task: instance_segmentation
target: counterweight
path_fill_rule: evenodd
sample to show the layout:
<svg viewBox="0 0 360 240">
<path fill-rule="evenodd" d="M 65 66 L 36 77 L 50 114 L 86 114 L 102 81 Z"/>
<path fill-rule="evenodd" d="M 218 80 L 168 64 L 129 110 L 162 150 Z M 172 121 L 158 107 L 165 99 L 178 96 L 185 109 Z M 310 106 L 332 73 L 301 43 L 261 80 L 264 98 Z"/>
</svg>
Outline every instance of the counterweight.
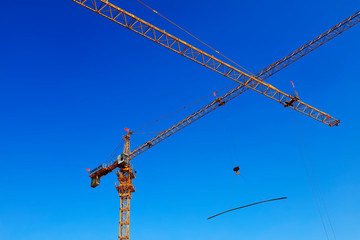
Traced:
<svg viewBox="0 0 360 240">
<path fill-rule="evenodd" d="M 106 175 L 118 167 L 117 173 L 119 184 L 116 185 L 120 198 L 119 240 L 125 239 L 129 239 L 130 213 L 130 202 L 132 192 L 136 192 L 132 181 L 135 177 L 131 164 L 131 160 L 145 151 L 192 123 L 249 89 L 252 89 L 281 103 L 286 107 L 290 107 L 306 115 L 330 126 L 337 126 L 340 122 L 327 114 L 312 107 L 302 102 L 296 97 L 282 92 L 271 85 L 263 81 L 280 70 L 294 62 L 341 33 L 360 22 L 360 10 L 351 16 L 295 51 L 282 59 L 265 68 L 255 75 L 247 74 L 177 38 L 135 16 L 112 4 L 105 0 L 72 0 L 75 2 L 121 25 L 167 48 L 208 68 L 239 83 L 240 84 L 228 92 L 184 119 L 143 144 L 130 152 L 130 135 L 133 134 L 129 131 L 123 139 L 125 141 L 123 153 L 116 158 L 107 163 L 101 165 L 91 171 L 89 175 L 92 179 L 92 187 L 97 187 L 100 183 L 100 178 Z"/>
</svg>

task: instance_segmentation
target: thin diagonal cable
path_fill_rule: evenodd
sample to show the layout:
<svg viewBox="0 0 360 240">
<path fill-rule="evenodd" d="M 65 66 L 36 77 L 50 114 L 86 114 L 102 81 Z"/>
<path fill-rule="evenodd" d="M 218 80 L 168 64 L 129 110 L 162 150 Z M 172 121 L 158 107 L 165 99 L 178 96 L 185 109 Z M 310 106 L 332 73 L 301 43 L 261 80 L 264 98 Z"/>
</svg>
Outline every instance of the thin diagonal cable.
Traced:
<svg viewBox="0 0 360 240">
<path fill-rule="evenodd" d="M 141 132 L 139 133 L 131 133 L 134 134 L 159 134 L 164 132 Z"/>
<path fill-rule="evenodd" d="M 206 96 L 191 103 L 190 104 L 183 107 L 162 117 L 151 122 L 143 126 L 136 129 L 137 130 L 131 131 L 134 133 L 146 127 L 159 121 L 176 113 L 197 103 L 213 95 L 214 94 L 210 94 Z M 219 92 L 236 84 L 237 83 L 233 83 L 219 90 L 215 91 L 215 93 Z"/>
<path fill-rule="evenodd" d="M 311 156 L 310 155 L 307 144 L 304 137 L 302 133 L 302 129 L 300 125 L 297 127 L 300 129 L 299 134 L 304 146 L 305 152 L 308 158 L 309 163 L 311 172 L 315 181 L 318 191 L 319 191 L 320 199 L 323 205 L 328 221 L 333 234 L 335 240 L 337 239 L 336 236 L 335 231 L 333 227 L 332 222 L 330 218 L 326 204 L 320 186 L 314 167 Z"/>
<path fill-rule="evenodd" d="M 121 142 L 118 146 L 117 144 L 117 147 L 115 149 L 107 159 L 106 162 L 113 158 L 119 150 L 122 144 Z"/>
<path fill-rule="evenodd" d="M 243 179 L 250 187 L 251 188 L 256 192 L 257 195 L 258 193 L 258 197 L 259 195 L 261 199 L 265 199 L 263 195 L 262 195 L 260 191 L 258 191 L 258 190 L 254 185 L 250 183 L 251 182 L 246 179 L 248 178 L 245 178 L 245 177 L 240 171 L 239 174 Z"/>
<path fill-rule="evenodd" d="M 320 217 L 323 227 L 327 240 L 329 240 L 329 236 L 326 227 L 321 211 L 319 203 L 317 199 L 314 187 L 312 183 L 310 174 L 304 158 L 304 155 L 297 137 L 298 137 L 295 129 L 296 129 L 296 128 L 291 115 L 291 117 L 290 117 L 293 129 L 293 132 L 297 143 L 301 161 L 305 169 L 305 170 L 309 184 L 310 184 L 313 195 Z"/>
<path fill-rule="evenodd" d="M 244 208 L 255 205 L 267 202 L 279 200 L 287 199 L 287 197 L 280 197 L 282 198 L 278 198 L 266 200 L 250 204 L 239 207 L 225 211 L 218 214 L 212 216 L 207 219 L 210 219 L 223 214 L 228 212 L 243 208 Z"/>
<path fill-rule="evenodd" d="M 158 119 L 147 124 L 141 127 L 136 129 L 137 130 L 132 131 L 132 134 L 144 134 L 161 133 L 159 132 L 141 133 L 137 133 L 137 131 L 142 129 L 161 120 L 174 114 L 197 103 L 213 95 L 211 94 L 208 95 L 194 102 L 179 109 Z M 111 154 L 108 158 L 107 161 L 110 161 L 108 160 L 113 158 L 113 157 L 119 149 L 122 144 L 120 143 Z M 217 93 L 226 89 L 238 83 L 231 83 L 233 84 L 228 85 L 223 88 L 216 91 L 214 92 Z"/>
<path fill-rule="evenodd" d="M 217 53 L 223 57 L 236 65 L 251 75 L 252 75 L 252 73 L 232 60 L 221 53 L 209 45 L 204 42 L 187 31 L 178 25 L 176 24 L 172 21 L 156 11 L 144 3 L 139 0 L 136 0 L 140 3 L 152 11 L 156 14 L 163 18 L 167 21 L 169 22 L 189 35 L 209 48 Z"/>
<path fill-rule="evenodd" d="M 234 176 L 230 190 L 230 194 L 228 200 L 228 207 L 230 207 L 232 196 L 233 198 L 233 194 L 235 187 L 234 188 L 236 180 L 236 175 L 234 175 Z"/>
</svg>

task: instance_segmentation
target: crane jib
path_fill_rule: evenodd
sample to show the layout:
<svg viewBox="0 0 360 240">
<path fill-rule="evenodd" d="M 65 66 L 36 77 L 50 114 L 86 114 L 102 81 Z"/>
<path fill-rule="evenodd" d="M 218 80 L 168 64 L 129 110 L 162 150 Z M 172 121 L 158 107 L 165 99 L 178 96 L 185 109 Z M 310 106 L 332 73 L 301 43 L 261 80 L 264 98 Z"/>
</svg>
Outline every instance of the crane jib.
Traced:
<svg viewBox="0 0 360 240">
<path fill-rule="evenodd" d="M 255 77 L 250 76 L 244 83 L 249 85 L 239 85 L 203 108 L 191 115 L 183 121 L 180 122 L 139 147 L 130 153 L 130 159 L 138 155 L 171 135 L 186 126 L 212 111 L 218 107 L 220 102 L 225 103 L 251 88 L 269 97 L 267 92 L 276 91 L 270 98 L 279 97 L 279 90 L 265 83 L 263 84 L 269 88 L 264 90 L 264 86 L 258 83 L 263 83 L 262 81 L 328 41 L 356 24 L 360 21 L 360 10 L 350 17 L 346 19 L 310 42 L 306 44 L 289 55 L 259 72 Z M 219 68 L 224 70 L 220 74 L 229 77 L 236 76 L 231 69 L 242 72 L 214 58 L 210 58 L 206 59 L 209 55 L 157 28 L 113 5 L 103 0 L 92 1 L 84 0 L 81 1 L 73 0 L 81 5 L 122 25 L 182 55 L 195 61 L 199 58 L 203 59 L 202 65 L 209 64 L 205 66 L 215 71 L 219 72 Z M 288 97 L 275 99 L 284 105 L 292 108 L 309 116 L 330 126 L 336 126 L 341 122 L 333 118 L 328 115 L 301 102 L 289 95 Z M 116 168 L 116 160 L 113 160 L 108 163 L 99 166 L 90 172 L 90 177 L 107 175 L 106 173 Z M 123 20 L 122 22 L 116 21 L 119 17 Z M 240 79 L 238 76 L 234 81 Z M 261 88 L 258 90 L 253 88 Z"/>
<path fill-rule="evenodd" d="M 345 30 L 358 22 L 359 19 L 353 16 L 335 27 L 303 47 L 265 69 L 255 76 L 249 75 L 210 55 L 163 31 L 108 2 L 108 0 L 72 0 L 83 6 L 139 34 L 171 50 L 235 81 L 241 84 L 240 85 L 193 114 L 173 126 L 131 152 L 130 151 L 130 136 L 131 132 L 127 128 L 128 133 L 123 139 L 125 141 L 123 153 L 108 163 L 99 166 L 90 172 L 91 182 L 91 187 L 97 187 L 100 183 L 100 178 L 108 174 L 116 168 L 120 168 L 116 173 L 119 183 L 115 184 L 120 198 L 119 233 L 119 239 L 130 239 L 130 206 L 131 194 L 136 191 L 132 181 L 135 177 L 135 172 L 132 171 L 130 160 L 146 150 L 156 145 L 178 131 L 232 99 L 250 88 L 280 103 L 285 107 L 289 107 L 326 124 L 330 126 L 336 126 L 341 122 L 316 109 L 300 101 L 297 95 L 289 95 L 280 91 L 263 80 L 290 64 Z M 261 202 L 248 205 L 259 204 Z M 267 200 L 270 201 L 277 199 Z"/>
<path fill-rule="evenodd" d="M 289 107 L 306 115 L 330 126 L 334 126 L 338 125 L 340 121 L 321 111 L 299 100 L 296 100 L 295 104 L 288 105 L 287 103 L 292 101 L 293 97 L 290 95 L 280 91 L 271 85 L 255 78 L 253 75 L 249 75 L 214 57 L 204 52 L 160 29 L 129 13 L 105 0 L 95 0 L 91 1 L 87 0 L 72 0 L 75 2 L 123 26 L 171 50 L 208 68 L 241 84 L 284 105 Z"/>
</svg>

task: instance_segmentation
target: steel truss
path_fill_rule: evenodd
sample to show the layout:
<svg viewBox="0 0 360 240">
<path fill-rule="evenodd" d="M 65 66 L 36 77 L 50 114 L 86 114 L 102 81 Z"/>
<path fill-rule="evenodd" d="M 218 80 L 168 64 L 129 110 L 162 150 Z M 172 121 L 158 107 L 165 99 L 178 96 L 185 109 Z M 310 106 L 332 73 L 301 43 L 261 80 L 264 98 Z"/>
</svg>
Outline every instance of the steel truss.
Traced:
<svg viewBox="0 0 360 240">
<path fill-rule="evenodd" d="M 255 75 L 256 79 L 264 80 L 312 51 L 343 32 L 360 22 L 360 10 L 354 14 L 311 41 L 306 44 L 287 56 L 265 68 Z M 236 87 L 179 122 L 173 126 L 154 137 L 131 152 L 128 158 L 132 159 L 175 133 L 185 127 L 223 105 L 247 90 L 249 89 L 243 85 L 238 85 Z M 100 176 L 101 177 L 114 170 L 117 166 L 117 160 L 112 160 L 109 162 L 101 165 L 94 169 L 90 173 L 90 177 Z M 99 6 L 96 1 L 84 1 L 72 0 L 96 12 L 98 11 L 101 15 L 106 13 L 104 7 L 106 4 L 102 0 Z M 109 9 L 110 17 L 106 16 L 105 17 L 116 20 L 119 16 L 128 16 L 122 12 L 124 10 L 118 11 L 116 7 L 115 9 L 109 7 L 111 11 Z M 336 126 L 339 122 L 326 116 L 322 121 L 330 126 Z M 313 116 L 316 113 L 312 113 L 309 115 Z M 90 8 L 85 4 L 90 4 Z M 101 14 L 99 10 L 94 10 L 97 9 L 101 9 Z M 134 24 L 129 24 L 130 26 L 134 26 Z M 124 20 L 128 18 L 123 17 Z"/>
<path fill-rule="evenodd" d="M 239 83 L 236 87 L 202 108 L 132 151 L 130 151 L 130 132 L 124 137 L 125 143 L 123 153 L 128 157 L 128 161 L 126 165 L 121 167 L 117 174 L 119 182 L 116 187 L 119 193 L 120 201 L 119 240 L 125 239 L 129 239 L 130 207 L 131 193 L 136 191 L 132 182 L 135 177 L 131 167 L 130 160 L 197 120 L 244 92 L 250 88 L 274 100 L 279 102 L 285 106 L 290 107 L 302 113 L 330 126 L 337 126 L 340 122 L 327 114 L 316 109 L 302 102 L 296 97 L 287 94 L 280 91 L 271 85 L 262 81 L 315 49 L 346 30 L 360 22 L 360 10 L 351 16 L 303 46 L 284 58 L 265 68 L 255 75 L 249 75 L 210 55 L 173 36 L 135 16 L 104 0 L 72 0 L 75 2 L 121 25 L 167 48 Z M 115 159 L 94 169 L 90 173 L 91 178 L 97 177 L 100 178 L 112 171 L 119 166 L 117 160 Z"/>
<path fill-rule="evenodd" d="M 253 76 L 243 72 L 220 60 L 204 52 L 160 29 L 114 5 L 105 0 L 72 0 L 75 2 L 111 20 L 147 38 L 175 52 L 200 64 L 247 87 L 252 89 L 284 105 L 292 108 L 302 113 L 330 126 L 334 126 L 338 125 L 340 121 L 319 110 L 298 100 L 294 101 L 294 99 L 294 97 L 279 90 L 271 85 L 260 80 Z M 295 102 L 289 106 L 287 103 L 293 101 Z M 287 60 L 283 60 L 283 64 L 286 64 Z"/>
</svg>

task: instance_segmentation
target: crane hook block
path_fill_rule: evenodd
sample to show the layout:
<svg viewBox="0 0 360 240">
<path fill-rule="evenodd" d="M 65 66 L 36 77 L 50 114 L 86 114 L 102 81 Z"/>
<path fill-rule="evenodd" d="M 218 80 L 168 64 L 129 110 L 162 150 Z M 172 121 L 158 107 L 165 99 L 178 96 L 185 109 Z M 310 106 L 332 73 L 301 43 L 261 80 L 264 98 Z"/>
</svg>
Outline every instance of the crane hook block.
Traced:
<svg viewBox="0 0 360 240">
<path fill-rule="evenodd" d="M 233 171 L 235 171 L 235 175 L 241 174 L 238 172 L 240 168 L 238 165 L 237 167 L 233 168 Z"/>
<path fill-rule="evenodd" d="M 91 180 L 91 187 L 94 188 L 98 186 L 99 184 L 100 186 L 100 177 L 98 176 L 94 176 L 96 177 L 92 177 Z"/>
</svg>

